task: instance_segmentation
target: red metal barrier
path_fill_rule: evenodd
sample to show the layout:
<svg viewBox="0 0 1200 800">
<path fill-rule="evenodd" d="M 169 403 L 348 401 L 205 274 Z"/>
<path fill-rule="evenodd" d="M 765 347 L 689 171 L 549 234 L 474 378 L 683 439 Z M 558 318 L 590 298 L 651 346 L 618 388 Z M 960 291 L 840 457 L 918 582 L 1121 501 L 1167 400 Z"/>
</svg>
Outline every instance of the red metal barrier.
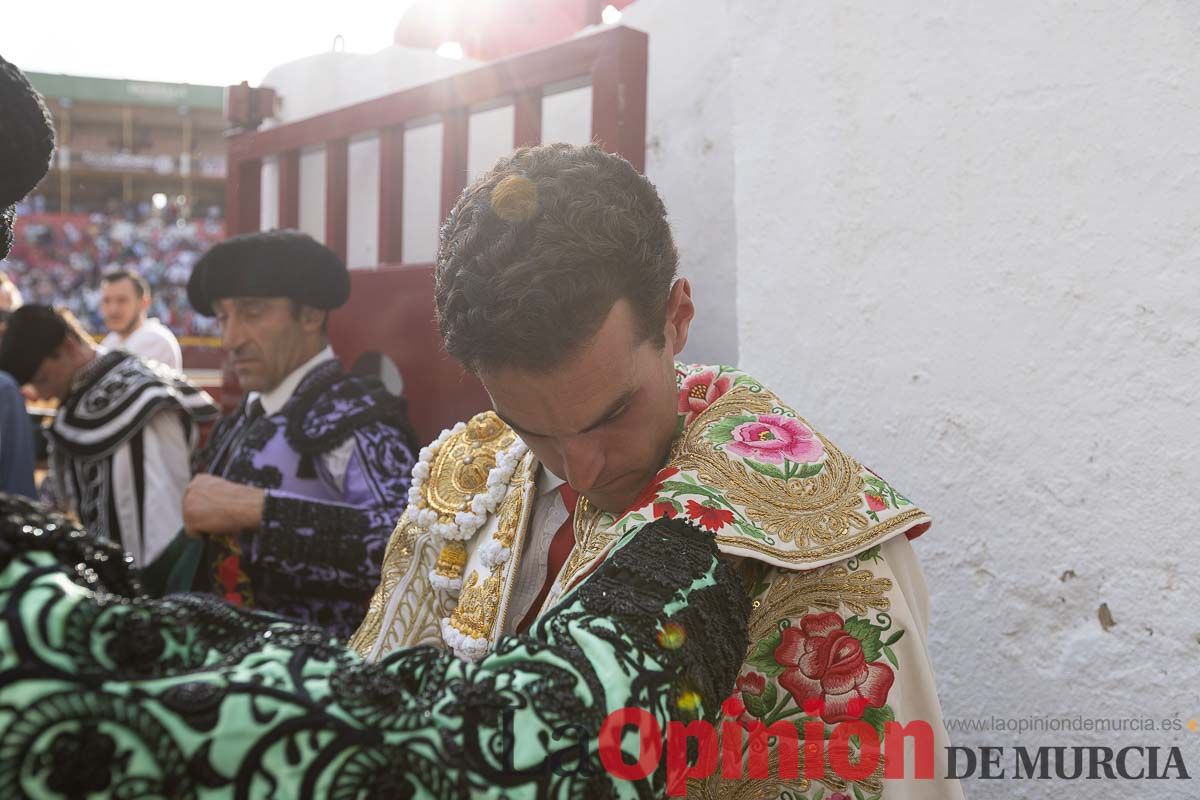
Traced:
<svg viewBox="0 0 1200 800">
<path fill-rule="evenodd" d="M 412 416 L 420 438 L 431 439 L 440 429 L 489 406 L 481 386 L 444 355 L 434 323 L 432 265 L 404 264 L 402 251 L 403 155 L 405 125 L 439 116 L 443 125 L 441 211 L 444 218 L 466 184 L 470 110 L 507 99 L 514 105 L 514 142 L 519 145 L 540 143 L 542 98 L 545 87 L 585 78 L 592 83 L 592 139 L 644 170 L 645 161 L 647 36 L 639 31 L 617 27 L 482 66 L 453 76 L 264 131 L 242 133 L 229 139 L 226 217 L 229 235 L 259 230 L 262 161 L 267 157 L 279 158 L 279 217 L 281 227 L 298 226 L 300 182 L 299 157 L 302 149 L 323 146 L 326 152 L 325 243 L 345 259 L 348 215 L 347 146 L 352 136 L 376 132 L 380 142 L 379 248 L 380 268 L 353 271 L 350 303 L 332 316 L 330 331 L 335 348 L 348 366 L 366 352 L 376 351 L 389 356 L 402 373 Z"/>
</svg>

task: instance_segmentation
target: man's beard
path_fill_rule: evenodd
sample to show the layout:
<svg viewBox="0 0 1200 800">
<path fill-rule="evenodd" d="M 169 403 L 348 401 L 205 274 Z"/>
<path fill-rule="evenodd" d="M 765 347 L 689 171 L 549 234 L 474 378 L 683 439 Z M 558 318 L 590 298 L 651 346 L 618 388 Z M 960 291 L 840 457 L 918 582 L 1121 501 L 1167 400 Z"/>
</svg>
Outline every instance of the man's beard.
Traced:
<svg viewBox="0 0 1200 800">
<path fill-rule="evenodd" d="M 135 315 L 127 326 L 115 330 L 121 337 L 126 338 L 139 328 L 143 320 L 141 315 Z"/>
</svg>

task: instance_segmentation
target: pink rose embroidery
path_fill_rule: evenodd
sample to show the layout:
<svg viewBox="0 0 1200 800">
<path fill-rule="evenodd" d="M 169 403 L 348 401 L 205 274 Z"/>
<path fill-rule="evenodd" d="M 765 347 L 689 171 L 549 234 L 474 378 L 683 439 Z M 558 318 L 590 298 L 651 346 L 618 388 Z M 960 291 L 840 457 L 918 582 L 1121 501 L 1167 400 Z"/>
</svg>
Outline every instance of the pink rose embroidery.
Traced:
<svg viewBox="0 0 1200 800">
<path fill-rule="evenodd" d="M 705 410 L 717 399 L 729 391 L 731 387 L 731 381 L 728 376 L 716 377 L 714 370 L 706 370 L 684 379 L 679 395 L 678 412 L 686 415 L 685 424 L 691 424 L 697 416 Z"/>
<path fill-rule="evenodd" d="M 733 440 L 725 446 L 728 451 L 748 459 L 779 464 L 785 459 L 799 463 L 809 463 L 818 461 L 823 453 L 823 446 L 812 430 L 798 420 L 778 415 L 762 414 L 755 420 L 738 425 L 732 432 Z"/>
<path fill-rule="evenodd" d="M 866 661 L 861 642 L 845 630 L 842 618 L 837 613 L 828 612 L 803 616 L 798 624 L 784 630 L 781 642 L 775 653 L 775 660 L 786 669 L 777 680 L 808 713 L 819 716 L 830 724 L 859 719 L 868 707 L 878 708 L 884 705 L 894 680 L 894 672 L 885 664 Z"/>
</svg>

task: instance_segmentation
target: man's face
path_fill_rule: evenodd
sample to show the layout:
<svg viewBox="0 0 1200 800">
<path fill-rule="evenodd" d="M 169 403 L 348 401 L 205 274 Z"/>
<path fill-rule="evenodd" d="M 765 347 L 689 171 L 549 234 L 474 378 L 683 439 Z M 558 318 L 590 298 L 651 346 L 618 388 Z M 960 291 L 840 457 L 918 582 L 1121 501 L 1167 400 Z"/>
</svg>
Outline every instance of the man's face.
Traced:
<svg viewBox="0 0 1200 800">
<path fill-rule="evenodd" d="M 635 316 L 627 300 L 618 301 L 595 336 L 563 365 L 544 373 L 512 368 L 481 370 L 480 377 L 492 399 L 495 410 L 513 428 L 547 469 L 565 480 L 598 507 L 616 513 L 626 508 L 663 465 L 676 429 L 677 399 L 674 358 L 683 347 L 693 310 L 687 281 L 677 281 L 668 310 L 666 344 L 660 348 L 651 340 L 639 342 Z"/>
<path fill-rule="evenodd" d="M 214 303 L 217 319 L 221 326 L 222 346 L 231 355 L 232 367 L 244 391 L 266 392 L 274 389 L 290 373 L 310 357 L 312 309 L 304 308 L 298 316 L 288 298 L 223 298 Z M 319 332 L 320 319 L 318 315 L 316 326 Z"/>
<path fill-rule="evenodd" d="M 49 356 L 43 360 L 28 384 L 33 389 L 34 399 L 63 401 L 67 396 L 74 374 L 78 367 L 77 358 L 78 353 L 74 341 L 68 338 Z"/>
<path fill-rule="evenodd" d="M 137 288 L 133 281 L 125 279 L 103 283 L 101 293 L 101 311 L 106 327 L 111 331 L 124 335 L 131 333 L 138 325 L 150 302 L 150 297 L 138 297 Z"/>
</svg>

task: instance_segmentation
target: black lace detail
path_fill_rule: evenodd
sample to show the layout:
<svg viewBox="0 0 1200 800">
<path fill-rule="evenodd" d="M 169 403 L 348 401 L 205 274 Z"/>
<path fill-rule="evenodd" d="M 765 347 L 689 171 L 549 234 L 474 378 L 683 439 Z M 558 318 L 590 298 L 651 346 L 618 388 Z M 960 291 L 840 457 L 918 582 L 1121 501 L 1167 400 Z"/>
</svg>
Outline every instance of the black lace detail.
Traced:
<svg viewBox="0 0 1200 800">
<path fill-rule="evenodd" d="M 333 450 L 356 431 L 375 424 L 380 424 L 398 431 L 402 442 L 412 452 L 418 452 L 419 443 L 408 419 L 406 401 L 390 393 L 377 378 L 346 374 L 335 359 L 317 366 L 306 376 L 283 410 L 288 420 L 285 436 L 289 444 L 300 454 L 310 459 Z"/>
<path fill-rule="evenodd" d="M 184 594 L 153 601 L 140 596 L 131 562 L 112 556 L 111 548 L 27 502 L 0 496 L 1 637 L 12 645 L 0 678 L 0 705 L 12 711 L 0 732 L 0 796 L 40 793 L 196 797 L 203 791 L 235 792 L 248 796 L 417 797 L 457 798 L 497 787 L 538 797 L 601 799 L 614 793 L 592 745 L 609 706 L 640 705 L 664 723 L 678 717 L 676 701 L 681 691 L 697 691 L 706 712 L 714 713 L 733 681 L 746 645 L 747 600 L 732 569 L 718 561 L 712 537 L 679 522 L 657 522 L 631 536 L 582 585 L 523 636 L 502 638 L 494 654 L 473 665 L 428 648 L 397 651 L 378 664 L 366 664 L 323 630 L 224 605 L 212 597 Z M 63 567 L 73 580 L 92 591 L 87 595 L 48 590 Z M 545 756 L 531 763 L 508 763 L 515 737 L 528 737 L 517 752 Z M 641 797 L 660 796 L 665 781 L 661 771 L 637 790 Z M 602 681 L 588 654 L 601 651 L 610 671 Z M 590 741 L 581 764 L 575 741 Z"/>
<path fill-rule="evenodd" d="M 365 565 L 382 563 L 382 551 L 377 542 L 369 542 L 360 535 L 371 527 L 367 514 L 360 509 L 267 494 L 263 518 L 273 523 L 261 532 L 260 548 L 282 562 L 319 565 L 356 575 L 364 570 Z M 338 584 L 321 581 L 327 593 L 336 591 Z M 352 588 L 361 592 L 364 588 L 355 581 Z M 373 552 L 367 552 L 370 544 L 376 545 Z"/>
<path fill-rule="evenodd" d="M 194 423 L 216 419 L 218 410 L 211 397 L 191 384 L 179 373 L 159 363 L 143 361 L 125 350 L 113 350 L 96 358 L 76 376 L 69 395 L 56 416 L 50 431 L 59 447 L 76 458 L 95 458 L 109 453 L 132 436 L 156 413 L 165 407 L 177 407 L 189 427 Z"/>
<path fill-rule="evenodd" d="M 65 515 L 49 511 L 24 497 L 0 494 L 0 527 L 4 535 L 0 535 L 0 569 L 4 569 L 14 558 L 32 552 L 50 552 L 59 564 L 69 567 L 68 574 L 75 583 L 102 594 L 111 593 L 126 597 L 139 596 L 142 591 L 131 557 L 112 541 L 87 534 Z"/>
</svg>

